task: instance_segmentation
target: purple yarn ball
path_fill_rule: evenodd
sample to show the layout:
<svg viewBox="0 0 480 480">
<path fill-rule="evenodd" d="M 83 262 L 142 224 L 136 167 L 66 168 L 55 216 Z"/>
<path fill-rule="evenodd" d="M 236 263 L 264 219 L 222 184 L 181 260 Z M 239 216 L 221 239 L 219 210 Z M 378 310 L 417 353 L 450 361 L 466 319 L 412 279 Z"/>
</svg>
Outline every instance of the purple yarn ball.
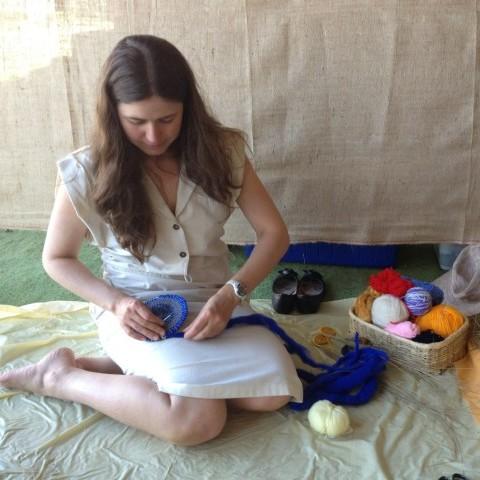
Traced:
<svg viewBox="0 0 480 480">
<path fill-rule="evenodd" d="M 424 289 L 430 293 L 432 298 L 432 305 L 442 304 L 444 297 L 444 292 L 437 286 L 432 283 L 420 280 L 406 276 L 402 276 L 402 278 L 406 279 L 411 281 L 415 287 L 420 287 Z"/>
<path fill-rule="evenodd" d="M 408 309 L 412 315 L 416 316 L 420 316 L 425 314 L 431 309 L 432 305 L 432 296 L 428 291 L 423 288 L 419 287 L 411 287 L 406 293 L 404 297 L 404 301 Z"/>
</svg>

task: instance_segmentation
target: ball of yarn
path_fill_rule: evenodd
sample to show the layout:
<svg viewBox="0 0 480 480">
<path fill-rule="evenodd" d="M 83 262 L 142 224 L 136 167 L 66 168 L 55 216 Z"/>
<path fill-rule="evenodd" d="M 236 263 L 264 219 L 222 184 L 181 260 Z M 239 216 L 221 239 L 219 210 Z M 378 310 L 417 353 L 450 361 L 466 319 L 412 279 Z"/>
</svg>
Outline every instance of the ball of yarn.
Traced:
<svg viewBox="0 0 480 480">
<path fill-rule="evenodd" d="M 432 305 L 437 305 L 442 303 L 444 298 L 444 293 L 441 288 L 436 285 L 432 283 L 405 276 L 401 277 L 412 282 L 415 287 L 420 287 L 428 291 L 432 298 Z"/>
<path fill-rule="evenodd" d="M 412 322 L 407 320 L 402 322 L 396 323 L 390 323 L 385 327 L 385 331 L 389 331 L 388 332 L 404 338 L 411 339 L 417 336 L 420 332 L 420 328 L 416 324 Z"/>
<path fill-rule="evenodd" d="M 346 409 L 340 406 L 335 405 L 327 400 L 321 400 L 314 403 L 310 408 L 308 412 L 308 420 L 311 428 L 320 433 L 325 434 L 330 437 L 336 437 L 345 433 L 350 430 L 350 420 Z"/>
<path fill-rule="evenodd" d="M 444 338 L 430 330 L 425 330 L 427 331 L 422 332 L 411 340 L 420 343 L 427 344 L 440 342 L 444 340 Z"/>
<path fill-rule="evenodd" d="M 353 311 L 357 317 L 367 322 L 371 323 L 371 309 L 373 301 L 381 294 L 376 291 L 371 287 L 369 286 L 366 290 L 359 295 L 356 300 L 353 309 Z"/>
<path fill-rule="evenodd" d="M 449 305 L 436 305 L 427 313 L 417 318 L 416 322 L 421 331 L 431 330 L 442 337 L 448 337 L 462 326 L 464 322 L 464 318 L 461 312 L 460 312 L 455 308 Z"/>
<path fill-rule="evenodd" d="M 432 298 L 430 293 L 426 290 L 420 287 L 411 287 L 406 293 L 404 297 L 404 301 L 408 309 L 412 315 L 416 316 L 420 316 L 425 314 L 431 309 L 432 305 Z"/>
<path fill-rule="evenodd" d="M 373 301 L 371 314 L 372 316 L 372 323 L 384 329 L 389 323 L 396 323 L 404 321 L 409 318 L 409 313 L 404 302 L 394 295 L 386 294 L 380 296 Z"/>
<path fill-rule="evenodd" d="M 384 294 L 390 294 L 400 298 L 404 296 L 407 290 L 413 286 L 412 282 L 402 277 L 397 271 L 392 268 L 386 268 L 378 273 L 369 277 L 369 285 L 377 291 Z"/>
</svg>

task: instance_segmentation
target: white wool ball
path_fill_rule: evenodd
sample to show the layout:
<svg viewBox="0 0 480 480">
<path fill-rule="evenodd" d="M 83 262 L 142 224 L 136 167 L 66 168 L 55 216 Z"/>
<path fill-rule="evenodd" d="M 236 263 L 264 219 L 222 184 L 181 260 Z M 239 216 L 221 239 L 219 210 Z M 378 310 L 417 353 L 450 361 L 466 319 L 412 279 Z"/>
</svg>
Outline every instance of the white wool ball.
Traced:
<svg viewBox="0 0 480 480">
<path fill-rule="evenodd" d="M 312 429 L 320 433 L 325 434 L 330 437 L 335 437 L 346 433 L 350 428 L 350 422 L 348 414 L 345 408 L 335 405 L 327 400 L 320 400 L 313 404 L 308 411 L 308 420 Z"/>
<path fill-rule="evenodd" d="M 408 320 L 409 316 L 408 310 L 404 302 L 399 298 L 390 294 L 385 294 L 378 297 L 373 301 L 371 313 L 372 319 L 372 323 L 382 328 L 383 328 L 390 323 L 396 323 Z"/>
</svg>

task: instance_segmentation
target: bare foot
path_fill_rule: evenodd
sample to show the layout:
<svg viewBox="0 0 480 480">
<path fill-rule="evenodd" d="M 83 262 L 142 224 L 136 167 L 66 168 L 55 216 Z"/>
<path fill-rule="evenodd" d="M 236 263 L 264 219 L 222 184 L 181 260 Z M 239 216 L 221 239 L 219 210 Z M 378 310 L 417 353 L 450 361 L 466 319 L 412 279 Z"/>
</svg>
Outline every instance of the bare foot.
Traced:
<svg viewBox="0 0 480 480">
<path fill-rule="evenodd" d="M 51 352 L 35 364 L 0 374 L 0 385 L 12 389 L 26 391 L 42 395 L 49 396 L 53 395 L 55 387 L 59 379 L 75 366 L 75 362 L 74 353 L 69 348 L 60 348 Z"/>
<path fill-rule="evenodd" d="M 94 358 L 90 357 L 81 357 L 76 359 L 76 365 L 77 367 L 88 371 L 101 373 L 112 374 L 121 374 L 123 373 L 120 367 L 112 360 L 108 357 L 98 357 Z"/>
</svg>

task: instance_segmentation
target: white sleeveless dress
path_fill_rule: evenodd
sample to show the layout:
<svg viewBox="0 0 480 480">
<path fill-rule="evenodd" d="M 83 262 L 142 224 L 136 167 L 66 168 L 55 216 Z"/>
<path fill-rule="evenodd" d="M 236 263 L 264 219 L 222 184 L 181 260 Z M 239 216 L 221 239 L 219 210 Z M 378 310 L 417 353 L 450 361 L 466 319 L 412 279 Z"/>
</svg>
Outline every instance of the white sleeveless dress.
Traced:
<svg viewBox="0 0 480 480">
<path fill-rule="evenodd" d="M 103 266 L 103 277 L 105 281 L 129 295 L 144 300 L 162 294 L 180 294 L 187 300 L 189 311 L 187 324 L 193 320 L 205 303 L 231 276 L 228 264 L 228 248 L 222 240 L 224 225 L 232 210 L 207 196 L 201 189 L 187 179 L 182 171 L 180 175 L 175 215 L 168 207 L 150 178 L 145 174 L 144 184 L 152 203 L 157 240 L 151 256 L 142 264 L 119 245 L 110 228 L 97 213 L 91 200 L 93 171 L 89 148 L 85 147 L 74 152 L 58 162 L 59 173 L 77 214 L 87 227 L 92 237 L 92 243 L 100 249 Z M 302 402 L 303 389 L 292 360 L 280 339 L 266 328 L 259 326 L 239 326 L 227 329 L 215 338 L 199 341 L 176 338 L 153 342 L 135 340 L 124 332 L 115 316 L 96 305 L 91 304 L 90 310 L 97 323 L 100 341 L 106 354 L 120 366 L 124 373 L 144 376 L 156 382 L 160 391 L 181 396 L 203 398 L 238 398 L 289 395 L 294 402 Z M 242 182 L 245 161 L 243 147 L 232 147 L 235 185 Z M 234 309 L 233 317 L 255 313 L 247 303 Z M 233 191 L 233 201 L 239 196 L 240 189 Z"/>
</svg>

